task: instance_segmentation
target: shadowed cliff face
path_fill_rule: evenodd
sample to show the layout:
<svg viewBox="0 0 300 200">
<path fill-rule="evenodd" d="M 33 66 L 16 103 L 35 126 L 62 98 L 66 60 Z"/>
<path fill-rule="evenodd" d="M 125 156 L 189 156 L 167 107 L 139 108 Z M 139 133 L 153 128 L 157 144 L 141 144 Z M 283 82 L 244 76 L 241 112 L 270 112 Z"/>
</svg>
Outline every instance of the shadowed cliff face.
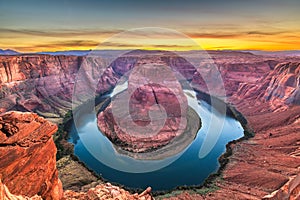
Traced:
<svg viewBox="0 0 300 200">
<path fill-rule="evenodd" d="M 38 113 L 48 118 L 62 117 L 71 106 L 71 100 L 75 76 L 82 61 L 82 57 L 70 56 L 60 56 L 38 55 L 27 55 L 25 56 L 0 56 L 0 80 L 1 86 L 0 93 L 1 113 L 10 110 L 33 111 Z"/>
<path fill-rule="evenodd" d="M 62 185 L 58 177 L 58 173 L 56 167 L 56 148 L 52 136 L 57 130 L 57 126 L 40 117 L 36 114 L 31 113 L 9 112 L 4 114 L 0 115 L 0 174 L 2 182 L 6 185 L 10 192 L 17 195 L 25 195 L 30 197 L 37 194 L 46 199 L 58 199 L 62 197 Z"/>
</svg>

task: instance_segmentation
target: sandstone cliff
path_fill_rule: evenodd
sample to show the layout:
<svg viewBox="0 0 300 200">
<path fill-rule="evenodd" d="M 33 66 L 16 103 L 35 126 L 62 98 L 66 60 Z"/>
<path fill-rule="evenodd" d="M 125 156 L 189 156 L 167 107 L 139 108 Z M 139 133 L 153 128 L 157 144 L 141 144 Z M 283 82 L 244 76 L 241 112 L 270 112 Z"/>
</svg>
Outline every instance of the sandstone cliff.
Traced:
<svg viewBox="0 0 300 200">
<path fill-rule="evenodd" d="M 32 197 L 23 196 L 21 195 L 17 195 L 11 194 L 8 188 L 2 183 L 1 178 L 0 181 L 0 199 L 3 200 L 42 200 L 42 198 L 40 196 L 36 195 Z"/>
<path fill-rule="evenodd" d="M 298 177 L 300 164 L 299 153 L 299 122 L 299 65 L 296 58 L 272 58 L 250 55 L 252 54 L 216 53 L 211 55 L 215 61 L 222 75 L 227 95 L 232 96 L 228 100 L 233 104 L 247 117 L 249 124 L 256 133 L 254 138 L 230 145 L 233 154 L 229 159 L 229 163 L 223 172 L 223 178 L 217 185 L 220 190 L 204 195 L 191 195 L 183 193 L 184 198 L 197 199 L 220 199 L 224 198 L 243 199 L 260 199 L 266 195 L 273 193 L 272 198 L 282 197 L 287 198 L 291 193 L 285 191 L 299 191 Z M 83 57 L 69 56 L 23 55 L 21 56 L 0 56 L 0 71 L 1 89 L 0 98 L 1 112 L 12 110 L 33 111 L 50 119 L 59 118 L 64 115 L 70 106 L 75 77 L 80 66 L 85 61 Z M 43 120 L 34 114 L 10 112 L 2 116 L 0 126 L 0 167 L 1 179 L 11 193 L 32 196 L 36 194 L 40 195 L 46 199 L 61 193 L 61 187 L 56 175 L 55 162 L 55 147 L 50 135 L 55 131 L 51 124 Z M 145 61 L 135 54 L 129 58 L 122 57 L 113 62 L 101 78 L 97 88 L 99 92 L 106 91 L 114 86 L 122 74 Z M 180 69 L 185 78 L 199 86 L 203 86 L 203 80 L 198 78 L 197 73 L 192 67 L 183 60 L 172 57 L 159 55 L 154 59 L 158 59 L 163 63 L 168 63 L 174 67 L 187 66 Z M 202 74 L 211 75 L 210 67 L 203 62 Z M 76 198 L 80 195 L 86 197 L 87 193 L 81 194 L 66 192 L 65 197 Z M 87 74 L 85 78 L 89 81 L 93 74 Z M 0 187 L 0 193 L 7 190 Z M 36 184 L 28 184 L 27 174 L 30 182 Z M 94 188 L 91 194 L 98 190 Z M 16 157 L 20 159 L 16 163 Z M 289 179 L 294 180 L 288 183 Z M 200 88 L 205 90 L 205 86 Z M 110 191 L 107 195 L 112 195 Z"/>
<path fill-rule="evenodd" d="M 38 195 L 45 199 L 60 199 L 62 196 L 62 185 L 58 177 L 58 173 L 56 167 L 56 148 L 52 136 L 57 130 L 57 126 L 40 117 L 36 114 L 31 113 L 11 112 L 0 115 L 0 171 L 1 179 L 11 193 L 18 195 L 23 195 L 31 197 L 37 194 Z"/>
<path fill-rule="evenodd" d="M 277 109 L 286 109 L 288 105 L 300 105 L 300 66 L 299 62 L 289 62 L 285 63 L 281 63 L 276 66 L 267 76 L 256 83 L 250 84 L 245 83 L 241 84 L 239 89 L 236 95 L 236 97 L 243 100 L 248 98 L 259 101 L 266 102 L 270 102 L 270 109 L 276 110 Z"/>
<path fill-rule="evenodd" d="M 1 107 L 0 112 L 15 110 L 36 112 L 48 118 L 57 118 L 63 116 L 71 107 L 71 100 L 75 75 L 81 63 L 81 57 L 71 56 L 30 55 L 27 55 L 25 56 L 0 56 L 0 101 Z"/>
<path fill-rule="evenodd" d="M 122 55 L 111 62 L 110 58 L 104 57 L 91 57 L 71 56 L 33 55 L 0 56 L 0 113 L 12 110 L 26 111 L 35 112 L 52 121 L 57 122 L 72 108 L 72 97 L 74 89 L 78 93 L 74 102 L 79 103 L 84 101 L 94 95 L 93 90 L 97 94 L 105 92 L 113 88 L 121 77 L 135 67 L 147 63 L 165 64 L 170 67 L 179 74 L 178 79 L 184 79 L 193 83 L 194 87 L 202 91 L 207 91 L 207 84 L 210 85 L 210 93 L 218 95 L 220 90 L 220 81 L 216 81 L 215 78 L 204 80 L 204 77 L 213 77 L 218 70 L 222 76 L 227 95 L 233 95 L 242 83 L 250 83 L 254 84 L 258 81 L 274 68 L 275 64 L 286 60 L 282 58 L 275 58 L 261 57 L 246 53 L 232 53 L 210 52 L 212 59 L 195 59 L 195 55 L 188 55 L 184 58 L 173 53 L 155 52 L 139 52 L 133 51 L 126 55 Z M 212 61 L 216 63 L 216 68 L 212 69 Z"/>
</svg>

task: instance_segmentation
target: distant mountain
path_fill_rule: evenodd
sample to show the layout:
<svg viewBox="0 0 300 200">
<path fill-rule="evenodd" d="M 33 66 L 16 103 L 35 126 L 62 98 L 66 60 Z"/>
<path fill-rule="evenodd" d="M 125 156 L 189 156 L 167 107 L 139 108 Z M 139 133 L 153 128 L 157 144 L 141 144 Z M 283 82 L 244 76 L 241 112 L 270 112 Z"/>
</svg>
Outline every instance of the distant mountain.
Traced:
<svg viewBox="0 0 300 200">
<path fill-rule="evenodd" d="M 18 52 L 10 49 L 0 49 L 0 55 L 15 55 L 22 54 Z"/>
<path fill-rule="evenodd" d="M 300 56 L 300 50 L 294 50 L 278 51 L 268 51 L 252 50 L 244 50 L 241 52 L 248 52 L 252 53 L 256 55 L 264 55 L 277 56 L 281 55 L 279 56 Z"/>
<path fill-rule="evenodd" d="M 91 52 L 91 50 L 71 50 L 67 51 L 63 51 L 47 52 L 37 52 L 37 54 L 42 54 L 57 55 L 71 55 L 80 56 L 84 56 Z"/>
<path fill-rule="evenodd" d="M 63 51 L 45 52 L 38 52 L 35 54 L 40 54 L 57 55 L 65 55 L 82 56 L 92 55 L 97 56 L 116 56 L 121 55 L 126 52 L 130 51 L 132 50 L 66 50 L 68 51 Z"/>
</svg>

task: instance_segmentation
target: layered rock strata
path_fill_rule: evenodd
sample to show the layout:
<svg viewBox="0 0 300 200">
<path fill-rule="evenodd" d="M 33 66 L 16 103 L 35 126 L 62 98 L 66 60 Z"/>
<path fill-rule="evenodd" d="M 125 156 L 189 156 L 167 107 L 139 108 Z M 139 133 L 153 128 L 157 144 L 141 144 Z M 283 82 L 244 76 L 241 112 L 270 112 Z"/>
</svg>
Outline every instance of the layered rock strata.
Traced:
<svg viewBox="0 0 300 200">
<path fill-rule="evenodd" d="M 57 130 L 57 126 L 49 122 L 33 113 L 23 113 L 13 111 L 0 115 L 0 173 L 1 179 L 11 193 L 18 195 L 23 195 L 31 197 L 37 194 L 44 199 L 60 199 L 62 196 L 62 185 L 58 177 L 58 172 L 56 168 L 56 148 L 52 136 Z"/>
<path fill-rule="evenodd" d="M 112 142 L 126 150 L 134 152 L 143 152 L 152 150 L 166 145 L 173 139 L 181 135 L 187 127 L 187 101 L 180 84 L 169 68 L 163 65 L 145 65 L 134 68 L 129 77 L 127 90 L 113 97 L 111 105 L 98 115 L 98 127 Z"/>
</svg>

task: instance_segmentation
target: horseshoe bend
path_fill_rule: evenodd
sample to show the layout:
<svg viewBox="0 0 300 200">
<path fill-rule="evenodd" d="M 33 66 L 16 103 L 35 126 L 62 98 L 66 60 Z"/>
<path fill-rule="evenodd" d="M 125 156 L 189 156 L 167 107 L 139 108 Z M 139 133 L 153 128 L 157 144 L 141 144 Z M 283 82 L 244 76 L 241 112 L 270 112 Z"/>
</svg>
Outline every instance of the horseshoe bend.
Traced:
<svg viewBox="0 0 300 200">
<path fill-rule="evenodd" d="M 128 150 L 134 152 L 143 152 L 158 148 L 166 145 L 177 137 L 190 132 L 185 130 L 187 127 L 187 113 L 188 109 L 187 101 L 180 84 L 176 79 L 171 70 L 165 66 L 161 65 L 142 65 L 133 69 L 128 78 L 128 89 L 122 93 L 116 95 L 109 106 L 103 111 L 98 114 L 98 128 L 110 139 L 123 146 L 122 149 Z M 195 137 L 196 131 L 201 127 L 199 127 L 191 134 Z M 198 126 L 200 122 L 193 121 Z M 177 145 L 185 143 L 183 142 L 178 142 Z M 151 117 L 149 113 L 153 114 Z"/>
<path fill-rule="evenodd" d="M 300 160 L 299 156 L 300 108 L 300 68 L 299 57 L 287 55 L 274 56 L 234 51 L 207 51 L 215 67 L 213 69 L 211 61 L 203 60 L 196 68 L 191 64 L 199 52 L 186 52 L 184 57 L 161 51 L 142 51 L 138 50 L 120 56 L 108 63 L 105 56 L 94 58 L 86 56 L 34 54 L 8 55 L 0 55 L 0 103 L 1 107 L 0 126 L 0 199 L 10 198 L 29 199 L 103 199 L 107 198 L 132 199 L 253 199 L 298 199 L 300 191 L 299 172 Z M 217 110 L 226 104 L 225 114 L 240 122 L 244 129 L 244 138 L 237 137 L 226 145 L 226 152 L 222 149 L 216 164 L 217 168 L 201 185 L 190 187 L 179 187 L 172 191 L 158 192 L 150 189 L 151 178 L 144 179 L 145 187 L 135 191 L 125 185 L 115 185 L 104 179 L 76 153 L 79 145 L 85 142 L 79 131 L 74 137 L 70 135 L 73 126 L 84 127 L 90 125 L 90 120 L 86 124 L 81 116 L 89 116 L 89 110 L 94 110 L 94 123 L 99 135 L 109 140 L 103 145 L 112 144 L 111 154 L 123 159 L 133 159 L 159 162 L 167 158 L 174 157 L 172 165 L 189 166 L 190 161 L 180 157 L 205 136 L 205 116 L 201 117 L 205 111 L 214 110 L 218 117 L 221 112 Z M 212 76 L 216 69 L 220 74 L 225 92 L 223 96 L 219 82 L 207 78 Z M 97 93 L 96 105 L 90 103 L 88 93 L 91 88 Z M 189 180 L 193 174 L 187 171 L 182 175 L 173 173 L 174 179 L 179 178 Z M 97 74 L 102 64 L 109 63 L 101 75 Z M 199 110 L 192 108 L 192 99 L 201 106 Z M 76 77 L 82 67 L 86 70 L 85 76 Z M 234 130 L 225 129 L 223 134 L 227 136 L 233 134 Z M 115 90 L 126 82 L 127 86 L 120 91 Z M 73 93 L 75 86 L 78 93 L 74 102 Z M 76 106 L 71 116 L 72 104 Z M 167 154 L 154 153 L 161 150 Z M 182 139 L 176 144 L 176 138 Z M 187 159 L 190 154 L 186 153 Z"/>
</svg>

